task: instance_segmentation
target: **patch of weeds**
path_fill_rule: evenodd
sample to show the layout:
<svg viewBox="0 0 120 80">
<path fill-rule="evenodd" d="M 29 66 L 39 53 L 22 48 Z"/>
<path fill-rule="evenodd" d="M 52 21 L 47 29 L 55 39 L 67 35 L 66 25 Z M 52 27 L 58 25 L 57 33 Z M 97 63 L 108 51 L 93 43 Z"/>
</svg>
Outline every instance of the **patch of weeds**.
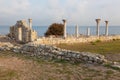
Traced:
<svg viewBox="0 0 120 80">
<path fill-rule="evenodd" d="M 54 78 L 50 78 L 47 80 L 54 80 Z"/>
<path fill-rule="evenodd" d="M 92 69 L 88 69 L 89 72 L 100 72 L 98 70 Z"/>
<path fill-rule="evenodd" d="M 120 71 L 120 68 L 111 66 L 112 69 Z"/>
<path fill-rule="evenodd" d="M 96 43 L 94 42 L 89 42 L 93 45 L 96 45 Z"/>
<path fill-rule="evenodd" d="M 86 79 L 82 79 L 85 80 L 94 80 L 91 78 L 84 78 Z"/>
<path fill-rule="evenodd" d="M 18 75 L 16 73 L 14 70 L 4 69 L 0 69 L 0 80 L 11 80 Z"/>
<path fill-rule="evenodd" d="M 62 74 L 64 73 L 64 71 L 60 69 L 56 69 L 56 71 Z"/>
<path fill-rule="evenodd" d="M 69 62 L 63 59 L 57 59 L 53 62 L 62 63 L 67 63 Z"/>
<path fill-rule="evenodd" d="M 41 59 L 41 58 L 35 56 L 31 56 L 28 54 L 15 53 L 11 53 L 16 57 L 17 57 L 21 59 L 21 58 L 25 60 L 31 60 L 35 61 L 39 63 L 44 63 L 46 61 Z"/>
<path fill-rule="evenodd" d="M 66 68 L 61 69 L 63 70 L 59 69 L 57 69 L 55 70 L 61 74 L 69 74 L 69 75 L 73 73 Z"/>
<path fill-rule="evenodd" d="M 107 73 L 105 74 L 111 75 L 109 74 L 113 74 L 115 73 L 111 70 L 109 70 L 105 72 Z"/>
<path fill-rule="evenodd" d="M 92 42 L 94 41 L 90 42 L 92 45 L 96 45 L 96 44 L 101 42 L 101 40 L 95 40 L 97 41 Z"/>
<path fill-rule="evenodd" d="M 116 41 L 116 39 L 113 39 L 113 41 Z"/>
<path fill-rule="evenodd" d="M 112 69 L 120 71 L 120 68 L 116 67 L 113 67 L 111 64 L 107 63 L 109 64 L 105 64 L 104 66 Z"/>
<path fill-rule="evenodd" d="M 76 65 L 76 66 L 80 64 L 81 63 L 83 62 L 75 62 L 70 64 L 75 65 Z"/>
<path fill-rule="evenodd" d="M 97 40 L 94 42 L 98 43 L 102 41 L 101 40 Z"/>
</svg>

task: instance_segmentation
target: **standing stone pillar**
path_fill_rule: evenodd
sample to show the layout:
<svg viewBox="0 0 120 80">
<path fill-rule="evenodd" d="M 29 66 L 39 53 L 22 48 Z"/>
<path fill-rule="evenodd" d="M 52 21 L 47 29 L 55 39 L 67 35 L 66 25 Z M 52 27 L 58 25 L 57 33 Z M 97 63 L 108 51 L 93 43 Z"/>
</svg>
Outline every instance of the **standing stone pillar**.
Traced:
<svg viewBox="0 0 120 80">
<path fill-rule="evenodd" d="M 106 25 L 105 35 L 108 36 L 108 22 L 110 21 L 105 21 Z"/>
<path fill-rule="evenodd" d="M 78 36 L 79 32 L 78 29 L 79 31 L 78 25 L 76 25 L 75 30 L 75 34 L 78 39 L 79 34 Z"/>
<path fill-rule="evenodd" d="M 90 36 L 90 28 L 87 28 L 87 36 Z"/>
<path fill-rule="evenodd" d="M 96 35 L 99 36 L 99 24 L 101 20 L 102 19 L 96 19 L 97 26 Z"/>
<path fill-rule="evenodd" d="M 67 36 L 66 31 L 66 22 L 68 22 L 64 19 L 63 19 L 64 31 L 64 38 L 68 37 Z"/>
<path fill-rule="evenodd" d="M 29 26 L 32 30 L 32 19 L 28 19 L 29 25 Z"/>
<path fill-rule="evenodd" d="M 22 41 L 22 28 L 18 27 L 20 28 L 17 28 L 17 34 L 16 32 L 17 36 L 17 41 Z"/>
</svg>

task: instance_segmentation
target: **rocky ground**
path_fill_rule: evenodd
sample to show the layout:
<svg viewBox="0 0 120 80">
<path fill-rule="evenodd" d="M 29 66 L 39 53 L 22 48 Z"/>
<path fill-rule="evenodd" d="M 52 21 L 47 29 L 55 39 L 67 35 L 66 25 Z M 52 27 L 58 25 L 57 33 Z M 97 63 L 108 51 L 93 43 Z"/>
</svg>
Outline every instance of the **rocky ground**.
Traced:
<svg viewBox="0 0 120 80">
<path fill-rule="evenodd" d="M 93 64 L 79 63 L 80 64 L 74 63 L 70 63 L 63 60 L 47 60 L 39 59 L 36 57 L 31 57 L 30 55 L 15 53 L 16 51 L 17 53 L 18 44 L 17 44 L 9 39 L 10 38 L 2 37 L 1 38 L 0 42 L 0 46 L 3 46 L 0 51 L 0 80 L 119 80 L 120 78 L 120 69 L 115 67 L 111 66 L 111 64 L 107 64 L 101 65 L 97 64 Z M 105 55 L 107 59 L 114 62 L 115 61 L 119 62 L 118 56 L 120 55 L 118 54 L 107 54 Z M 10 48 L 14 52 L 9 51 Z M 116 62 L 113 64 L 117 64 Z"/>
<path fill-rule="evenodd" d="M 72 64 L 62 61 L 46 61 L 25 55 L 13 53 L 14 52 L 2 52 L 4 51 L 0 52 L 0 80 L 119 80 L 120 76 L 120 71 L 116 69 L 117 70 L 107 67 L 98 65 L 82 64 L 84 63 L 76 64 Z"/>
</svg>

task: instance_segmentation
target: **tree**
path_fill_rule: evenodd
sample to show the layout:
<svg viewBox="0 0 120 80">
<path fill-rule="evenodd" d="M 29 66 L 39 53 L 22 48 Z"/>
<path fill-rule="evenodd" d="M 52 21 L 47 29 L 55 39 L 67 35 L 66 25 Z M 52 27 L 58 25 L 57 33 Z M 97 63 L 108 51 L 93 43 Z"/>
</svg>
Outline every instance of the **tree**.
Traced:
<svg viewBox="0 0 120 80">
<path fill-rule="evenodd" d="M 51 25 L 50 26 L 46 32 L 45 35 L 46 36 L 54 35 L 55 36 L 63 36 L 64 32 L 64 25 L 62 24 L 56 23 L 54 23 Z"/>
</svg>

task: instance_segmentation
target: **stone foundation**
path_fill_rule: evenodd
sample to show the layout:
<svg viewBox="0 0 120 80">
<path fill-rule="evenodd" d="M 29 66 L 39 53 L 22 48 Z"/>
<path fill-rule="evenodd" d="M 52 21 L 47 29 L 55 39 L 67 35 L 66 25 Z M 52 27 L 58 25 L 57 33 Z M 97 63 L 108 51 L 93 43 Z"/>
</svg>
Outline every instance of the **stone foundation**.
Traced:
<svg viewBox="0 0 120 80">
<path fill-rule="evenodd" d="M 109 41 L 115 39 L 120 39 L 120 35 L 116 35 L 114 36 L 102 36 L 98 37 L 96 36 L 82 37 L 77 38 L 75 37 L 69 37 L 64 39 L 62 38 L 45 38 L 45 37 L 37 39 L 38 40 L 33 43 L 37 44 L 47 44 L 51 45 L 65 43 L 71 44 L 74 43 L 83 43 L 90 42 L 98 40 L 103 41 Z"/>
</svg>

